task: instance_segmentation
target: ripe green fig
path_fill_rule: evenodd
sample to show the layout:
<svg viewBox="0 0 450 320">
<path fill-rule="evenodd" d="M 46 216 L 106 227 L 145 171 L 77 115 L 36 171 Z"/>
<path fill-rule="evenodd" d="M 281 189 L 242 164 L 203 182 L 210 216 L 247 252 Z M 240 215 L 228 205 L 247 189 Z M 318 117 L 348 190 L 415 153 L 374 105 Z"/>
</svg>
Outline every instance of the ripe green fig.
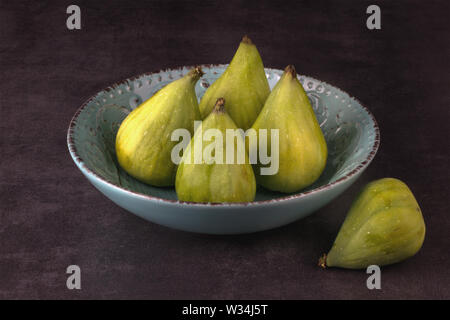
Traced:
<svg viewBox="0 0 450 320">
<path fill-rule="evenodd" d="M 266 77 L 262 60 L 256 47 L 247 36 L 244 36 L 230 64 L 224 72 L 207 90 L 202 98 L 199 107 L 203 120 L 209 115 L 212 110 L 217 99 L 223 97 L 227 102 L 227 112 L 234 121 L 238 128 L 247 129 L 252 125 L 262 108 L 270 92 L 269 84 Z"/>
<path fill-rule="evenodd" d="M 225 111 L 224 106 L 225 100 L 218 99 L 212 112 L 202 123 L 201 127 L 197 128 L 193 137 L 186 149 L 177 170 L 175 186 L 178 199 L 182 201 L 219 203 L 224 202 L 242 202 L 253 201 L 256 193 L 256 183 L 252 167 L 249 162 L 245 147 L 244 139 L 231 118 Z"/>
<path fill-rule="evenodd" d="M 421 210 L 413 194 L 406 184 L 395 178 L 385 178 L 371 182 L 365 186 L 353 204 L 345 220 L 329 253 L 320 259 L 319 264 L 323 267 L 339 267 L 351 269 L 359 269 L 366 268 L 370 265 L 376 265 L 381 266 L 396 263 L 415 255 L 420 249 L 423 243 L 425 235 L 425 226 Z"/>
<path fill-rule="evenodd" d="M 178 143 L 171 140 L 171 134 L 176 129 L 187 129 L 193 135 L 194 127 L 194 121 L 202 119 L 198 108 L 198 102 L 195 92 L 195 84 L 203 74 L 202 70 L 197 67 L 181 78 L 168 84 L 130 113 L 122 123 L 116 137 L 116 153 L 119 164 L 130 175 L 141 181 L 154 186 L 174 186 L 177 165 L 171 159 L 172 148 Z"/>
<path fill-rule="evenodd" d="M 270 190 L 289 193 L 298 191 L 310 185 L 317 180 L 325 168 L 327 157 L 327 145 L 309 100 L 297 76 L 294 66 L 289 65 L 269 96 L 261 112 L 252 127 L 258 133 L 258 142 L 261 138 L 261 129 L 267 129 L 268 152 L 279 152 L 279 169 L 276 174 L 268 175 L 261 174 L 260 168 L 265 167 L 259 160 L 255 167 L 258 183 Z M 277 129 L 279 138 L 278 146 L 272 146 L 271 132 L 273 129 Z"/>
</svg>

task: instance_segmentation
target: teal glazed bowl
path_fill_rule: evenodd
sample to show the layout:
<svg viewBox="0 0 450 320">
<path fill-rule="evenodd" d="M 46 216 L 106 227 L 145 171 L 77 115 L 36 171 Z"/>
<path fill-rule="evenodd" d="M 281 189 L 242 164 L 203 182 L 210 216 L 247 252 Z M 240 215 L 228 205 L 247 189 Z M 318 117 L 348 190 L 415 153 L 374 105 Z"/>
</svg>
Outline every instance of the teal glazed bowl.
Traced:
<svg viewBox="0 0 450 320">
<path fill-rule="evenodd" d="M 101 91 L 86 101 L 78 110 L 71 121 L 67 137 L 68 147 L 74 162 L 88 180 L 102 193 L 119 206 L 149 221 L 176 229 L 192 232 L 212 234 L 238 234 L 256 232 L 285 225 L 304 217 L 324 206 L 343 192 L 356 180 L 367 167 L 376 154 L 380 140 L 379 130 L 373 115 L 354 98 L 341 90 L 321 81 L 305 76 L 298 76 L 307 93 L 323 132 L 328 146 L 328 156 L 326 168 L 321 176 L 314 184 L 300 192 L 289 194 L 274 192 L 258 187 L 255 201 L 244 203 L 194 203 L 178 201 L 174 188 L 160 188 L 147 185 L 136 180 L 130 176 L 118 165 L 115 154 L 115 136 L 120 125 L 129 112 L 151 96 L 166 84 L 185 75 L 192 67 L 181 67 L 137 76 L 115 84 Z M 210 84 L 214 82 L 223 72 L 228 65 L 202 65 L 205 74 L 196 85 L 196 92 L 199 100 Z M 265 72 L 272 89 L 284 71 L 266 68 Z"/>
</svg>

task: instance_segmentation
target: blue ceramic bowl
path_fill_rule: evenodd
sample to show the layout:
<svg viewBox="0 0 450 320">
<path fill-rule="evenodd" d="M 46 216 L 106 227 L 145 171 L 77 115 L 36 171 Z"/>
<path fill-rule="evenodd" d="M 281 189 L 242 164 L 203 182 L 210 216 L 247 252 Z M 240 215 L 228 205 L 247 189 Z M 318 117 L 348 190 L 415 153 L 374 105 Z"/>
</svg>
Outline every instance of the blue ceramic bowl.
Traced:
<svg viewBox="0 0 450 320">
<path fill-rule="evenodd" d="M 292 194 L 283 194 L 258 188 L 255 201 L 246 203 L 223 203 L 219 204 L 178 202 L 174 188 L 161 188 L 149 186 L 134 179 L 121 169 L 115 157 L 115 135 L 122 121 L 131 110 L 150 97 L 158 90 L 168 83 L 185 75 L 191 68 L 183 67 L 138 76 L 123 81 L 101 91 L 85 102 L 75 114 L 70 124 L 67 139 L 69 151 L 75 163 L 81 171 L 96 188 L 119 206 L 149 221 L 173 228 L 193 232 L 216 234 L 238 234 L 266 230 L 287 224 L 304 217 L 325 205 L 349 187 L 367 167 L 375 155 L 379 145 L 379 130 L 373 115 L 355 99 L 339 89 L 321 81 L 305 76 L 298 76 L 309 97 L 327 142 L 329 154 L 326 167 L 320 178 L 311 186 L 300 192 Z M 199 100 L 209 85 L 221 75 L 228 65 L 202 65 L 205 74 L 195 87 Z M 276 83 L 284 71 L 266 68 L 266 73 L 271 89 Z"/>
</svg>

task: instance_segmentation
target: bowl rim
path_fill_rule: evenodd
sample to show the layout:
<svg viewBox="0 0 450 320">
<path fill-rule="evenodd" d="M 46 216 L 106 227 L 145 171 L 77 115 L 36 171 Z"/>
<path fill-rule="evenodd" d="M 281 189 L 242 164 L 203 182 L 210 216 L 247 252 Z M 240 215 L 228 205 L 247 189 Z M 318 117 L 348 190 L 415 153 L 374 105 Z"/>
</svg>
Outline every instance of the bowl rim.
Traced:
<svg viewBox="0 0 450 320">
<path fill-rule="evenodd" d="M 191 69 L 195 67 L 205 68 L 226 68 L 229 64 L 201 64 L 193 66 L 184 66 L 172 68 L 161 69 L 156 71 L 143 73 L 136 76 L 129 77 L 121 81 L 115 83 L 99 91 L 87 99 L 78 109 L 72 118 L 70 122 L 67 134 L 67 145 L 72 158 L 77 166 L 80 170 L 100 183 L 121 192 L 129 195 L 147 200 L 162 202 L 169 205 L 185 205 L 203 207 L 213 206 L 218 207 L 236 207 L 261 206 L 283 202 L 289 200 L 298 199 L 330 189 L 335 186 L 342 184 L 354 176 L 366 169 L 373 159 L 378 150 L 380 143 L 380 132 L 378 124 L 373 114 L 356 98 L 351 96 L 343 90 L 324 81 L 305 75 L 298 75 L 298 77 L 306 77 L 310 79 L 332 87 L 339 90 L 344 93 L 352 100 L 356 101 L 369 116 L 373 124 L 375 135 L 374 142 L 370 151 L 365 159 L 356 165 L 356 167 L 344 176 L 330 183 L 318 187 L 314 189 L 273 199 L 247 202 L 220 203 L 204 202 L 193 202 L 167 199 L 145 194 L 130 190 L 112 183 L 99 175 L 89 168 L 78 154 L 73 136 L 75 127 L 79 116 L 84 109 L 102 92 L 112 89 L 140 78 L 164 72 L 180 71 L 184 69 Z M 283 70 L 274 68 L 265 68 L 265 70 L 283 72 Z"/>
</svg>

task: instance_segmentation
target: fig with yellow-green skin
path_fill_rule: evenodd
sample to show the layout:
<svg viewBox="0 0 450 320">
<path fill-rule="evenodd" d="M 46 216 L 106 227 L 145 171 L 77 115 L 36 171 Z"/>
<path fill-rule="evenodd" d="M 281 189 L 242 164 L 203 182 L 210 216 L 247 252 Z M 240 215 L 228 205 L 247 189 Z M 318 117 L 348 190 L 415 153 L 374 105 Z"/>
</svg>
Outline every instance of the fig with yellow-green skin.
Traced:
<svg viewBox="0 0 450 320">
<path fill-rule="evenodd" d="M 325 168 L 327 157 L 327 144 L 305 91 L 298 79 L 294 66 L 289 65 L 269 96 L 261 112 L 252 127 L 258 135 L 259 142 L 261 134 L 260 129 L 267 129 L 267 146 L 268 154 L 279 151 L 279 168 L 277 174 L 267 175 L 262 175 L 260 170 L 263 165 L 259 162 L 255 166 L 255 171 L 258 183 L 270 190 L 288 193 L 300 190 L 310 185 L 317 180 Z M 271 129 L 278 129 L 278 146 L 272 146 Z"/>
<path fill-rule="evenodd" d="M 253 171 L 246 152 L 244 140 L 230 116 L 225 111 L 224 106 L 225 100 L 219 97 L 212 112 L 202 123 L 202 127 L 197 128 L 195 133 L 184 153 L 176 174 L 176 192 L 179 200 L 183 201 L 220 203 L 225 202 L 244 202 L 253 201 L 256 193 L 256 183 Z M 232 136 L 228 133 L 237 133 Z"/>
<path fill-rule="evenodd" d="M 322 257 L 319 263 L 322 267 L 339 267 L 353 269 L 359 269 L 366 268 L 370 265 L 376 265 L 381 266 L 396 263 L 415 255 L 420 249 L 423 243 L 425 235 L 425 225 L 420 207 L 408 186 L 400 180 L 392 178 L 385 178 L 371 182 L 365 186 L 353 204 L 341 228 L 330 252 Z"/>
<path fill-rule="evenodd" d="M 203 74 L 201 68 L 195 68 L 183 77 L 168 84 L 130 113 L 120 126 L 116 138 L 116 153 L 119 164 L 128 174 L 145 183 L 156 186 L 174 186 L 177 165 L 171 159 L 171 149 L 178 143 L 171 140 L 172 132 L 177 129 L 188 129 L 192 136 L 194 129 L 194 121 L 201 119 L 198 107 L 198 102 L 195 92 L 195 84 Z"/>
<path fill-rule="evenodd" d="M 212 110 L 217 99 L 223 97 L 227 102 L 227 112 L 236 124 L 238 128 L 246 129 L 250 128 L 261 110 L 270 92 L 270 88 L 266 77 L 262 60 L 256 47 L 248 37 L 244 36 L 231 62 L 224 72 L 207 90 L 201 100 L 199 107 L 203 120 L 209 115 Z"/>
</svg>

